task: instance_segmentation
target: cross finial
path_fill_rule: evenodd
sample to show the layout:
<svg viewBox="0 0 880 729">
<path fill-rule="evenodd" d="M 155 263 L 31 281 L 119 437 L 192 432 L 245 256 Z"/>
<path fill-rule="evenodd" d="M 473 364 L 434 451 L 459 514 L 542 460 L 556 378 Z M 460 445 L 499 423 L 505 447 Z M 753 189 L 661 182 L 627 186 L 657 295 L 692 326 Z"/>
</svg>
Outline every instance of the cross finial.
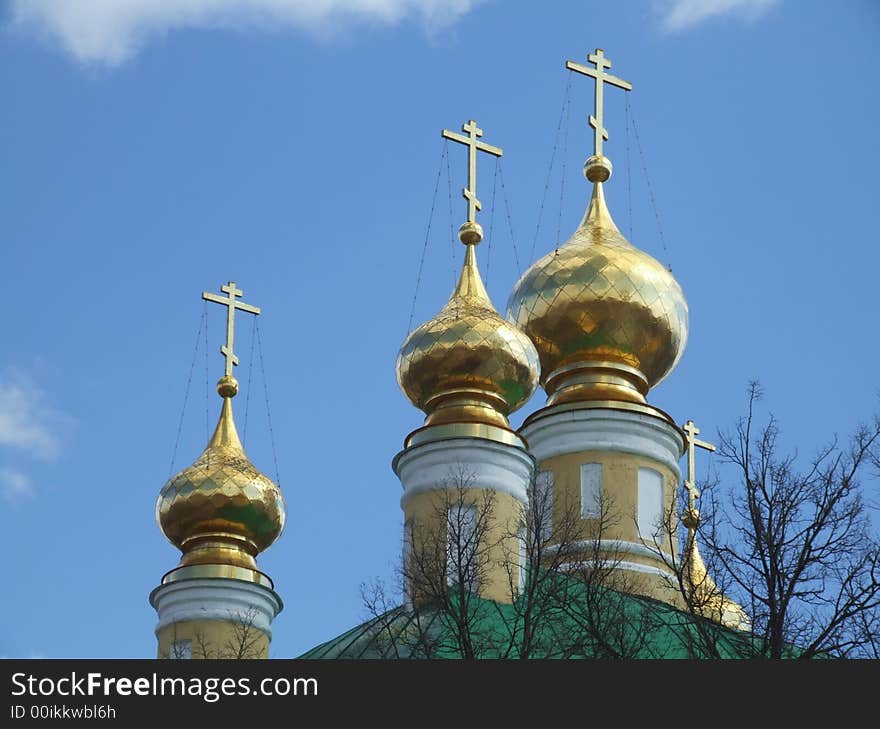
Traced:
<svg viewBox="0 0 880 729">
<path fill-rule="evenodd" d="M 592 68 L 570 61 L 566 61 L 566 68 L 596 79 L 595 92 L 595 113 L 589 117 L 589 124 L 594 130 L 594 155 L 603 156 L 603 140 L 608 140 L 608 133 L 604 126 L 604 84 L 609 83 L 628 91 L 632 90 L 632 85 L 628 82 L 605 72 L 612 65 L 610 60 L 605 57 L 603 49 L 597 48 L 595 53 L 588 55 L 588 61 L 596 67 Z"/>
<path fill-rule="evenodd" d="M 688 460 L 687 475 L 684 485 L 688 492 L 688 504 L 689 510 L 695 510 L 696 499 L 700 497 L 700 493 L 696 486 L 695 461 L 695 448 L 698 447 L 713 452 L 715 451 L 715 446 L 706 442 L 696 439 L 696 437 L 700 432 L 692 420 L 688 420 L 682 429 L 686 432 Z"/>
<path fill-rule="evenodd" d="M 237 309 L 257 315 L 261 313 L 261 309 L 238 300 L 237 297 L 243 296 L 243 291 L 237 288 L 233 280 L 226 285 L 221 286 L 221 291 L 228 295 L 224 297 L 208 292 L 202 292 L 202 299 L 217 303 L 228 307 L 227 316 L 226 343 L 220 347 L 221 354 L 225 357 L 225 377 L 232 377 L 233 366 L 237 366 L 239 361 L 233 350 L 234 342 L 234 324 L 235 310 Z"/>
<path fill-rule="evenodd" d="M 445 129 L 441 133 L 443 137 L 468 146 L 468 186 L 463 189 L 463 197 L 468 201 L 468 212 L 467 223 L 476 224 L 476 212 L 481 209 L 481 203 L 477 197 L 476 176 L 476 159 L 477 151 L 483 151 L 498 157 L 502 156 L 503 150 L 478 140 L 483 134 L 483 130 L 478 127 L 476 120 L 470 120 L 462 126 L 462 131 L 467 132 L 469 136 L 464 136 Z"/>
</svg>

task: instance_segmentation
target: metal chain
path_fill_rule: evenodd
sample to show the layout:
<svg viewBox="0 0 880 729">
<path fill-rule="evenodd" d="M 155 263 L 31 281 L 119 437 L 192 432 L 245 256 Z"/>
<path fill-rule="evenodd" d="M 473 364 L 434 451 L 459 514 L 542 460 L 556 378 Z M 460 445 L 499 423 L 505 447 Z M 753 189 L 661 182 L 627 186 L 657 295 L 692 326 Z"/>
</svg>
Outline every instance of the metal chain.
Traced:
<svg viewBox="0 0 880 729">
<path fill-rule="evenodd" d="M 561 224 L 564 205 L 565 187 L 567 164 L 567 154 L 570 112 L 571 106 L 571 102 L 570 95 L 567 95 L 565 102 L 565 121 L 563 131 L 563 147 L 559 207 L 557 223 L 556 240 L 556 251 L 558 251 L 561 235 Z"/>
<path fill-rule="evenodd" d="M 201 338 L 202 329 L 205 324 L 207 316 L 206 301 L 199 322 L 199 327 L 196 336 L 194 349 L 190 368 L 186 384 L 184 398 L 180 416 L 169 469 L 169 480 L 174 472 L 174 465 L 179 444 L 189 392 Z"/>
<path fill-rule="evenodd" d="M 489 224 L 487 232 L 487 237 L 488 241 L 487 248 L 487 259 L 485 273 L 485 281 L 487 288 L 489 285 L 489 276 L 490 274 L 493 232 L 494 222 L 495 204 L 498 174 L 499 158 L 495 156 L 495 168 L 493 180 L 493 184 Z"/>
<path fill-rule="evenodd" d="M 452 285 L 455 286 L 456 280 L 456 250 L 453 220 L 453 212 L 451 188 L 451 172 L 448 152 L 446 156 L 447 185 L 448 191 L 449 220 L 451 248 L 452 256 Z M 448 147 L 448 142 L 445 143 Z"/>
<path fill-rule="evenodd" d="M 265 373 L 264 361 L 259 323 L 255 317 L 255 328 L 261 372 L 263 383 L 267 415 L 273 459 L 275 470 L 275 482 L 280 488 L 281 484 L 274 433 L 271 416 L 268 391 L 267 379 Z"/>
<path fill-rule="evenodd" d="M 422 274 L 435 208 L 437 195 L 443 167 L 443 161 L 446 156 L 448 147 L 448 143 L 444 142 L 441 153 L 429 216 L 426 233 L 418 269 L 416 285 L 413 297 L 409 319 L 405 335 L 408 335 L 412 328 L 412 323 L 414 318 L 417 296 L 419 291 Z"/>
<path fill-rule="evenodd" d="M 519 277 L 522 273 L 522 269 L 515 241 L 515 237 L 510 212 L 509 200 L 506 191 L 506 187 L 504 181 L 502 164 L 499 158 L 498 165 L 499 178 L 501 182 L 503 196 L 505 204 L 506 213 L 511 239 L 512 246 L 514 251 L 515 262 L 517 267 L 517 273 Z"/>
<path fill-rule="evenodd" d="M 647 169 L 645 157 L 641 145 L 636 122 L 635 115 L 633 112 L 632 117 L 632 123 L 635 138 L 640 155 L 647 186 L 657 225 L 660 239 L 667 262 L 667 268 L 671 273 L 672 267 L 669 262 L 669 253 L 663 232 L 658 209 L 655 199 L 653 188 Z"/>
<path fill-rule="evenodd" d="M 529 258 L 530 261 L 534 259 L 536 246 L 541 226 L 545 204 L 550 185 L 551 176 L 557 151 L 559 137 L 564 117 L 566 107 L 570 94 L 570 90 L 572 75 L 570 70 L 566 82 L 563 100 L 561 108 L 555 136 L 552 151 L 541 202 L 534 236 Z"/>
<path fill-rule="evenodd" d="M 245 410 L 243 432 L 243 444 L 246 445 L 247 439 L 247 433 L 250 395 L 254 360 L 253 356 L 254 352 L 256 316 L 251 317 L 252 320 L 250 353 L 248 361 L 248 380 L 246 389 Z"/>
<path fill-rule="evenodd" d="M 630 122 L 631 112 L 628 91 L 625 95 L 625 115 L 626 133 L 625 137 L 626 157 L 627 189 L 628 214 L 629 218 L 629 241 L 634 244 L 633 231 L 633 216 L 631 168 L 630 141 Z"/>
<path fill-rule="evenodd" d="M 206 438 L 206 443 L 210 436 L 209 407 L 209 372 L 208 349 L 209 338 L 208 337 L 208 329 L 209 317 L 206 310 L 205 319 L 205 405 L 205 416 Z M 207 302 L 204 305 L 206 309 Z"/>
</svg>

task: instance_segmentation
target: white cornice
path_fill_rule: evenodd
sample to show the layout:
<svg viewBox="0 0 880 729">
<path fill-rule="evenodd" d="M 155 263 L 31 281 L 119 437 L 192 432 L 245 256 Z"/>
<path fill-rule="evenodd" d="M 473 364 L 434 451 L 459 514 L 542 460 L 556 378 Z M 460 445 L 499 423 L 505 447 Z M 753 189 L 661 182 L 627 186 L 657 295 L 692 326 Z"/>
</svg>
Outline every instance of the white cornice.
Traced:
<svg viewBox="0 0 880 729">
<path fill-rule="evenodd" d="M 670 572 L 657 567 L 632 562 L 620 561 L 614 564 L 615 570 L 625 570 L 656 575 L 668 580 L 671 576 Z M 560 569 L 564 571 L 572 571 L 582 569 L 584 565 L 581 563 L 564 563 L 560 565 Z"/>
<path fill-rule="evenodd" d="M 566 552 L 570 553 L 582 551 L 588 551 L 592 552 L 598 548 L 598 552 L 614 554 L 627 554 L 657 560 L 669 565 L 674 564 L 674 559 L 672 555 L 658 548 L 639 543 L 616 539 L 599 540 L 598 545 L 593 540 L 580 540 L 566 545 Z M 553 555 L 559 551 L 559 545 L 548 545 L 545 550 Z"/>
<path fill-rule="evenodd" d="M 274 591 L 264 586 L 239 580 L 217 578 L 213 579 L 193 579 L 163 584 L 151 593 L 150 602 L 158 613 L 159 621 L 156 627 L 156 634 L 167 625 L 185 621 L 199 620 L 208 621 L 233 622 L 240 616 L 253 616 L 253 626 L 271 638 L 271 622 L 281 609 L 281 601 Z"/>
<path fill-rule="evenodd" d="M 623 410 L 595 409 L 567 410 L 548 414 L 522 427 L 521 432 L 529 442 L 530 450 L 539 462 L 556 456 L 599 451 L 619 452 L 640 456 L 664 465 L 672 471 L 676 479 L 680 480 L 679 460 L 682 454 L 683 442 L 680 434 L 673 425 L 651 415 Z"/>
<path fill-rule="evenodd" d="M 393 461 L 393 468 L 400 479 L 404 492 L 401 498 L 401 506 L 414 495 L 431 491 L 457 488 L 461 485 L 471 488 L 488 489 L 508 494 L 525 504 L 528 500 L 528 488 L 535 465 L 534 457 L 521 448 L 479 438 L 457 438 L 430 442 L 408 448 L 398 454 Z"/>
</svg>

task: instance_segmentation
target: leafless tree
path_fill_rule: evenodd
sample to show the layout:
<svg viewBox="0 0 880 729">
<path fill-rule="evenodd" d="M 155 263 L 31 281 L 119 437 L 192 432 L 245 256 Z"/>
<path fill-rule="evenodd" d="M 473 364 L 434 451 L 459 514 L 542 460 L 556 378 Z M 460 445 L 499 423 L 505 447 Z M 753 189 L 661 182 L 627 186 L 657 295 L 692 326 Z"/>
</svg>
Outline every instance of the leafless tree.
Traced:
<svg viewBox="0 0 880 729">
<path fill-rule="evenodd" d="M 697 491 L 703 495 L 700 510 L 690 504 L 684 493 L 665 510 L 663 518 L 663 537 L 654 542 L 669 571 L 668 583 L 681 611 L 675 618 L 677 629 L 671 633 L 686 655 L 693 658 L 716 659 L 754 654 L 750 639 L 750 618 L 729 596 L 737 591 L 730 577 L 723 568 L 715 550 L 705 550 L 705 541 L 712 543 L 709 533 L 716 529 L 714 499 L 719 489 L 717 474 L 697 482 Z M 722 624 L 731 630 L 721 629 Z"/>
<path fill-rule="evenodd" d="M 216 659 L 220 657 L 218 647 L 208 640 L 203 630 L 198 630 L 194 635 L 192 641 L 192 657 L 198 659 Z"/>
<path fill-rule="evenodd" d="M 613 494 L 603 492 L 593 510 L 595 516 L 582 529 L 586 532 L 578 561 L 568 571 L 579 583 L 577 594 L 582 599 L 565 599 L 560 602 L 570 622 L 579 628 L 577 634 L 584 645 L 578 646 L 578 654 L 599 658 L 627 659 L 632 658 L 663 658 L 668 647 L 656 645 L 650 638 L 656 631 L 666 627 L 653 602 L 626 597 L 640 594 L 645 590 L 636 576 L 621 567 L 622 556 L 606 538 L 608 534 L 616 532 L 625 518 L 635 519 L 634 515 L 627 516 L 618 506 Z"/>
<path fill-rule="evenodd" d="M 649 603 L 622 599 L 622 594 L 635 591 L 602 537 L 621 520 L 609 495 L 603 495 L 596 519 L 583 520 L 578 503 L 554 499 L 538 475 L 530 482 L 528 505 L 512 516 L 502 516 L 496 492 L 477 489 L 473 475 L 458 466 L 435 496 L 430 515 L 410 539 L 398 579 L 408 597 L 404 607 L 394 609 L 384 586 L 376 582 L 362 586 L 362 597 L 372 622 L 374 647 L 386 657 L 416 657 L 459 656 L 466 659 L 487 658 L 652 657 L 646 636 L 656 625 L 656 614 Z M 502 600 L 479 599 L 477 589 L 492 573 L 505 576 L 506 590 Z"/>
<path fill-rule="evenodd" d="M 230 623 L 231 627 L 220 653 L 220 657 L 235 659 L 253 659 L 261 657 L 266 640 L 266 635 L 256 626 L 257 610 L 254 606 L 242 611 L 230 611 Z"/>
<path fill-rule="evenodd" d="M 421 623 L 425 611 L 440 620 L 447 629 L 430 631 L 433 641 L 423 637 L 419 643 L 438 652 L 453 652 L 466 659 L 474 659 L 497 651 L 497 635 L 492 629 L 493 611 L 488 603 L 477 598 L 477 585 L 486 584 L 493 566 L 493 556 L 499 545 L 499 536 L 493 528 L 497 503 L 495 491 L 479 490 L 479 498 L 474 499 L 475 477 L 460 465 L 454 467 L 445 488 L 432 493 L 431 507 L 418 526 L 410 526 L 408 552 L 401 574 L 409 602 Z"/>
<path fill-rule="evenodd" d="M 166 650 L 159 653 L 158 658 L 163 659 L 185 659 L 190 657 L 191 650 L 191 643 L 179 639 L 178 630 L 178 626 L 175 622 L 172 627 L 172 631 L 171 639 Z"/>
<path fill-rule="evenodd" d="M 843 443 L 835 436 L 799 469 L 797 453 L 783 453 L 779 424 L 771 414 L 765 425 L 757 425 L 756 406 L 762 395 L 760 384 L 752 382 L 748 390 L 748 411 L 731 433 L 720 432 L 718 452 L 722 464 L 731 467 L 735 475 L 727 485 L 717 479 L 703 488 L 702 519 L 698 538 L 710 556 L 713 578 L 724 581 L 717 589 L 743 605 L 752 620 L 752 633 L 746 647 L 754 656 L 772 658 L 877 657 L 880 646 L 880 547 L 872 518 L 878 515 L 864 496 L 862 481 L 880 462 L 880 417 L 861 427 Z M 681 588 L 690 610 L 700 615 L 700 607 L 691 596 L 701 594 L 688 584 L 687 575 L 680 568 Z"/>
<path fill-rule="evenodd" d="M 672 504 L 655 532 L 654 545 L 669 567 L 672 610 L 638 597 L 641 588 L 603 537 L 617 531 L 623 515 L 605 492 L 594 519 L 582 519 L 578 505 L 550 497 L 537 476 L 530 485 L 528 505 L 498 532 L 497 496 L 491 492 L 474 502 L 474 478 L 460 468 L 437 493 L 431 529 L 422 525 L 399 574 L 410 601 L 395 609 L 381 585 L 364 590 L 365 603 L 390 654 L 413 657 L 458 656 L 469 658 L 609 657 L 620 658 L 680 655 L 703 658 L 754 657 L 880 657 L 880 545 L 877 538 L 876 506 L 866 501 L 861 483 L 870 469 L 880 470 L 880 417 L 859 428 L 846 443 L 833 439 L 799 470 L 796 455 L 782 453 L 776 419 L 757 427 L 755 410 L 762 393 L 755 382 L 749 387 L 747 415 L 738 421 L 733 434 L 719 433 L 718 461 L 734 475 L 714 473 L 699 482 L 699 509 L 685 498 Z M 500 568 L 506 577 L 508 600 L 480 600 L 472 587 Z"/>
<path fill-rule="evenodd" d="M 256 659 L 262 657 L 267 636 L 256 625 L 257 609 L 252 607 L 242 611 L 230 611 L 226 623 L 230 628 L 222 644 L 210 639 L 204 630 L 197 630 L 188 638 L 182 640 L 178 634 L 178 625 L 174 625 L 168 650 L 158 658 L 185 659 Z"/>
</svg>

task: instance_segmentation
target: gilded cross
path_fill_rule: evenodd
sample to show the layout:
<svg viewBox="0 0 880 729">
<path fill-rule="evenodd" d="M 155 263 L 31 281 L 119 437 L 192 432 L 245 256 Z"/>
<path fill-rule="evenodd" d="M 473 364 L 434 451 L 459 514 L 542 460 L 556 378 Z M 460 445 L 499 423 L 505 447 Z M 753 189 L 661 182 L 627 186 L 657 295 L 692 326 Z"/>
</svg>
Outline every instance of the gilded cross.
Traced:
<svg viewBox="0 0 880 729">
<path fill-rule="evenodd" d="M 594 154 L 602 156 L 603 152 L 603 140 L 608 140 L 608 133 L 604 126 L 604 84 L 609 83 L 628 91 L 632 90 L 632 85 L 628 82 L 605 72 L 605 70 L 611 68 L 611 61 L 605 57 L 603 49 L 597 48 L 595 54 L 588 54 L 588 61 L 595 65 L 595 69 L 570 61 L 566 61 L 566 68 L 596 79 L 595 94 L 595 115 L 589 116 L 589 124 L 594 130 Z"/>
<path fill-rule="evenodd" d="M 476 139 L 483 135 L 483 130 L 478 127 L 476 120 L 470 120 L 462 126 L 462 131 L 467 132 L 469 136 L 464 136 L 445 129 L 441 131 L 443 137 L 468 146 L 468 187 L 463 189 L 463 196 L 468 202 L 468 222 L 475 223 L 476 211 L 481 210 L 481 204 L 477 197 L 476 178 L 476 155 L 478 150 L 486 152 L 498 157 L 502 156 L 502 149 L 490 145 Z"/>
<path fill-rule="evenodd" d="M 688 465 L 687 469 L 687 478 L 684 485 L 688 492 L 689 499 L 688 506 L 692 511 L 695 507 L 695 500 L 700 497 L 700 493 L 696 486 L 695 461 L 695 446 L 713 452 L 716 450 L 715 446 L 706 442 L 696 439 L 696 437 L 700 432 L 692 420 L 688 420 L 683 427 L 687 438 Z"/>
<path fill-rule="evenodd" d="M 205 300 L 217 303 L 228 307 L 227 318 L 226 343 L 220 349 L 226 360 L 225 371 L 225 376 L 232 376 L 232 369 L 234 365 L 238 365 L 239 361 L 233 350 L 235 309 L 237 309 L 257 315 L 261 313 L 260 308 L 245 303 L 236 299 L 244 294 L 240 291 L 232 280 L 227 285 L 223 285 L 220 290 L 228 295 L 224 297 L 204 291 L 201 297 Z"/>
</svg>

